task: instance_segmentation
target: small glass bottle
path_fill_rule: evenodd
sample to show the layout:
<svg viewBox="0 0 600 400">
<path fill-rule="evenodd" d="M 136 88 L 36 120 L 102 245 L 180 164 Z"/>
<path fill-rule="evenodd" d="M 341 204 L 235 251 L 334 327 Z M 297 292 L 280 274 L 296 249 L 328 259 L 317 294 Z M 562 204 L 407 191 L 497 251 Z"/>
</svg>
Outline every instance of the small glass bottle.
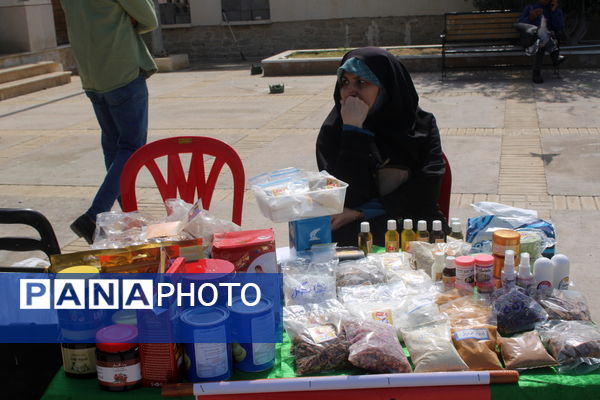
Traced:
<svg viewBox="0 0 600 400">
<path fill-rule="evenodd" d="M 453 222 L 452 225 L 452 230 L 449 236 L 455 239 L 460 240 L 464 240 L 464 237 L 462 231 L 462 227 L 460 222 Z"/>
<path fill-rule="evenodd" d="M 420 220 L 418 221 L 416 239 L 417 241 L 421 241 L 429 243 L 430 239 L 430 237 L 429 233 L 427 229 L 427 222 L 424 220 Z"/>
<path fill-rule="evenodd" d="M 446 236 L 442 229 L 442 222 L 439 220 L 434 220 L 432 223 L 431 242 L 432 243 L 442 243 L 446 242 Z"/>
<path fill-rule="evenodd" d="M 445 260 L 445 267 L 442 273 L 442 279 L 444 286 L 444 290 L 452 290 L 455 286 L 456 274 L 455 257 L 451 256 L 447 256 Z"/>
<path fill-rule="evenodd" d="M 413 223 L 412 219 L 403 219 L 403 230 L 401 234 L 401 243 L 403 251 L 409 251 L 410 245 L 410 241 L 415 241 L 415 233 L 413 230 Z"/>
<path fill-rule="evenodd" d="M 370 226 L 369 222 L 361 222 L 360 227 L 360 232 L 358 236 L 358 245 L 359 249 L 363 251 L 365 255 L 372 252 L 372 248 L 373 242 L 372 234 L 370 232 Z"/>
<path fill-rule="evenodd" d="M 385 246 L 386 252 L 397 252 L 399 249 L 400 240 L 400 236 L 397 230 L 397 225 L 396 220 L 391 219 L 387 221 L 387 231 L 385 235 Z"/>
</svg>

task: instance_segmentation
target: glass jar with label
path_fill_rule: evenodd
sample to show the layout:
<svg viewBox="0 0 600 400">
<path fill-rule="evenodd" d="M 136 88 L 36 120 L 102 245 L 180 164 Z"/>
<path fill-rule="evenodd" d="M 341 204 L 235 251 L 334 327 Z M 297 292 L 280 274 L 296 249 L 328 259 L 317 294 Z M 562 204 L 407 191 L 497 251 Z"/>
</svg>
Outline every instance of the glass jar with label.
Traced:
<svg viewBox="0 0 600 400">
<path fill-rule="evenodd" d="M 62 329 L 62 335 L 65 341 L 61 345 L 61 349 L 64 371 L 66 376 L 73 378 L 91 378 L 96 377 L 96 346 L 94 338 L 95 330 L 77 331 Z"/>
<path fill-rule="evenodd" d="M 142 383 L 141 369 L 141 365 L 137 341 L 138 332 L 137 327 L 129 325 L 118 324 L 106 327 L 98 331 L 96 338 L 97 342 L 96 363 L 99 384 L 101 389 L 109 391 L 125 391 L 134 389 L 140 387 Z"/>
</svg>

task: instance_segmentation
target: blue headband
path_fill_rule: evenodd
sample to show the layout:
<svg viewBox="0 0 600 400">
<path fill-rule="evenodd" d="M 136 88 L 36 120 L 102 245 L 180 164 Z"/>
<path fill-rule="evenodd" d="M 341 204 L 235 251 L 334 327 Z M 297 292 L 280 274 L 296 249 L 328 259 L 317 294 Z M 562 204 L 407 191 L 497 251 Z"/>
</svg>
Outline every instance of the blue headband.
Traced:
<svg viewBox="0 0 600 400">
<path fill-rule="evenodd" d="M 337 72 L 337 76 L 338 80 L 342 78 L 343 72 L 348 72 L 356 75 L 376 85 L 381 88 L 383 87 L 378 78 L 364 62 L 358 58 L 353 57 L 345 61 L 343 65 L 338 68 Z"/>
</svg>

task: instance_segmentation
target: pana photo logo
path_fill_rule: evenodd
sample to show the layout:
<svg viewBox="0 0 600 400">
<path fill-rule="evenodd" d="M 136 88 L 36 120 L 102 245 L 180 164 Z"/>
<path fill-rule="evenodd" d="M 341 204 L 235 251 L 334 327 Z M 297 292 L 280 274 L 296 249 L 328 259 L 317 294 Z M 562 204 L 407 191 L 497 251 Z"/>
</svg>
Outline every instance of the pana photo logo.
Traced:
<svg viewBox="0 0 600 400">
<path fill-rule="evenodd" d="M 261 288 L 255 283 L 223 282 L 217 284 L 209 283 L 204 283 L 197 285 L 193 283 L 157 283 L 151 279 L 20 279 L 20 309 L 65 309 L 152 309 L 156 306 L 160 307 L 168 306 L 174 299 L 179 307 L 185 304 L 191 306 L 214 306 L 219 300 L 219 296 L 226 295 L 227 306 L 231 306 L 233 298 L 233 288 L 239 287 L 241 300 L 247 306 L 251 307 L 257 305 L 261 299 Z"/>
</svg>

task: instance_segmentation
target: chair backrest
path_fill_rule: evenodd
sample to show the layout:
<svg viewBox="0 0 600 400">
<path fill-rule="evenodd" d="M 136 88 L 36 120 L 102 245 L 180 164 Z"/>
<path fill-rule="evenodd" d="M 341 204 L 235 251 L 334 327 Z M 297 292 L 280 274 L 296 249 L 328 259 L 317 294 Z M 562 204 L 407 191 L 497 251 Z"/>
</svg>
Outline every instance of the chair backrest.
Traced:
<svg viewBox="0 0 600 400">
<path fill-rule="evenodd" d="M 227 144 L 217 139 L 197 136 L 182 136 L 158 140 L 147 144 L 138 149 L 128 160 L 124 167 L 121 177 L 121 198 L 123 211 L 130 212 L 138 209 L 136 194 L 136 179 L 141 168 L 145 166 L 151 174 L 164 201 L 170 198 L 180 198 L 188 203 L 194 203 L 196 199 L 202 199 L 202 207 L 208 211 L 216 183 L 223 166 L 227 164 L 233 176 L 233 202 L 232 221 L 241 226 L 245 178 L 243 165 L 241 159 L 233 148 Z M 187 153 L 191 154 L 190 166 L 186 177 L 180 156 Z M 167 165 L 166 178 L 158 166 L 155 159 L 167 156 Z M 205 174 L 204 155 L 215 157 L 208 175 Z"/>
<path fill-rule="evenodd" d="M 445 163 L 445 173 L 442 179 L 442 182 L 438 199 L 438 203 L 440 210 L 449 222 L 449 216 L 450 202 L 452 183 L 452 174 L 450 165 L 448 160 L 445 154 L 442 154 L 442 157 Z"/>
<path fill-rule="evenodd" d="M 30 209 L 0 208 L 0 224 L 21 224 L 30 226 L 37 230 L 40 236 L 40 240 L 30 237 L 21 237 L 13 236 L 0 238 L 0 250 L 16 251 L 21 252 L 38 250 L 43 252 L 48 256 L 61 253 L 57 238 L 51 225 L 44 215 L 37 211 Z"/>
</svg>

